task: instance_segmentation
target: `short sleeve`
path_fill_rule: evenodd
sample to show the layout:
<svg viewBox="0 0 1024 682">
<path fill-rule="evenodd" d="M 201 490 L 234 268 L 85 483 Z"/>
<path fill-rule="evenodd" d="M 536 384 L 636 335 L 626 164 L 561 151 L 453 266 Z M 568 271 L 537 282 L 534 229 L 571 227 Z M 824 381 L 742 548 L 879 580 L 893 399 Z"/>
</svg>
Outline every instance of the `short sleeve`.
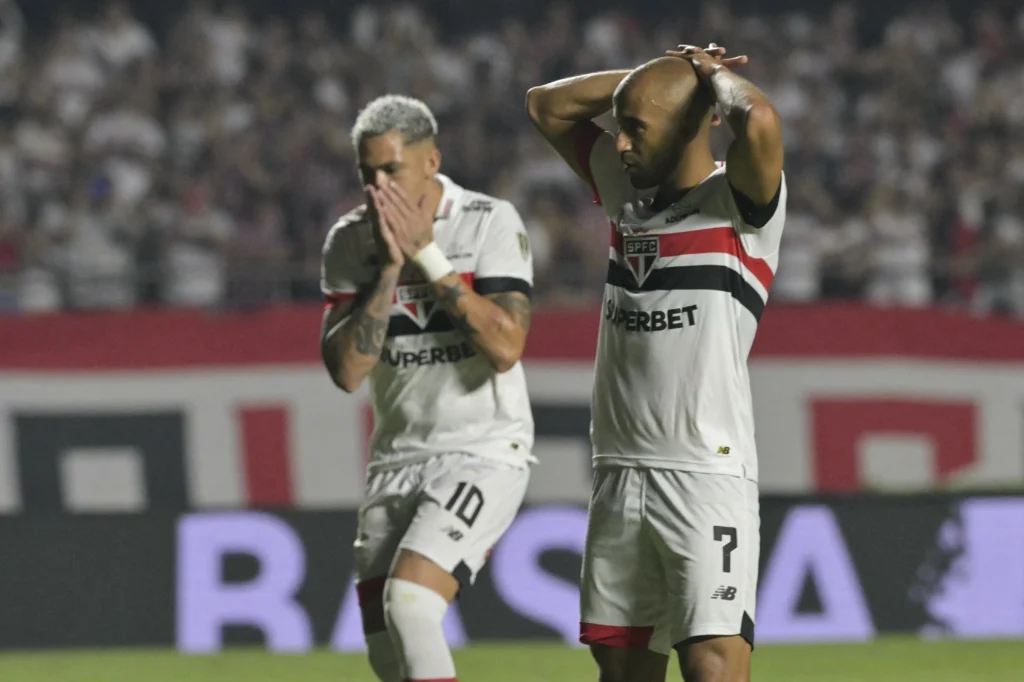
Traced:
<svg viewBox="0 0 1024 682">
<path fill-rule="evenodd" d="M 623 167 L 614 136 L 591 121 L 577 138 L 576 150 L 577 162 L 585 174 L 585 178 L 595 194 L 595 201 L 604 207 L 606 215 L 610 218 L 616 217 L 623 205 L 634 197 L 635 192 Z"/>
<path fill-rule="evenodd" d="M 770 218 L 761 226 L 749 224 L 743 219 L 743 213 L 736 204 L 735 197 L 731 197 L 735 214 L 734 224 L 748 254 L 757 258 L 766 258 L 778 252 L 780 245 L 786 216 L 787 194 L 787 186 L 784 172 L 780 182 L 780 187 L 775 209 Z"/>
<path fill-rule="evenodd" d="M 353 300 L 358 290 L 357 279 L 357 265 L 354 261 L 354 249 L 346 237 L 347 230 L 335 228 L 330 231 L 324 245 L 321 264 L 321 290 L 328 304 L 336 304 Z"/>
<path fill-rule="evenodd" d="M 521 217 L 511 203 L 504 201 L 497 201 L 483 235 L 474 276 L 474 290 L 481 295 L 517 291 L 529 297 L 532 293 L 533 275 L 533 257 L 527 232 Z"/>
</svg>

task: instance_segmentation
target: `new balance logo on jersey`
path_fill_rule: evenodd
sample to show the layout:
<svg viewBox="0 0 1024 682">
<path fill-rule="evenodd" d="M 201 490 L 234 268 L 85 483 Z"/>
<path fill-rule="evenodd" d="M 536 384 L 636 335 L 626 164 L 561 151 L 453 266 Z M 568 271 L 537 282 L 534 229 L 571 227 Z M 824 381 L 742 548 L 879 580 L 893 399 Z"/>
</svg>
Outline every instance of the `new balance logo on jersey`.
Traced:
<svg viewBox="0 0 1024 682">
<path fill-rule="evenodd" d="M 393 351 L 389 348 L 385 348 L 381 356 L 382 362 L 393 367 L 400 368 L 426 366 L 455 363 L 477 356 L 476 351 L 470 343 L 464 341 L 462 344 L 422 349 L 416 352 L 408 351 Z"/>
<path fill-rule="evenodd" d="M 653 269 L 654 264 L 660 253 L 660 243 L 658 237 L 645 237 L 623 236 L 623 249 L 627 264 L 634 276 L 638 285 L 643 284 Z"/>
<path fill-rule="evenodd" d="M 698 214 L 699 210 L 684 207 L 684 209 L 679 212 L 667 217 L 665 222 L 668 224 L 675 224 L 680 222 L 691 216 Z"/>
<path fill-rule="evenodd" d="M 462 532 L 455 528 L 450 526 L 445 528 L 443 532 L 452 540 L 456 542 L 460 541 L 464 536 Z"/>
<path fill-rule="evenodd" d="M 711 598 L 714 600 L 722 600 L 731 601 L 735 599 L 737 591 L 735 587 L 720 586 L 713 594 Z"/>
<path fill-rule="evenodd" d="M 695 313 L 698 309 L 697 305 L 692 305 L 674 309 L 648 311 L 627 309 L 619 306 L 615 301 L 610 300 L 605 303 L 605 320 L 616 326 L 623 326 L 627 332 L 655 332 L 681 329 L 695 324 Z"/>
<path fill-rule="evenodd" d="M 421 328 L 425 328 L 437 308 L 437 304 L 430 284 L 418 284 L 399 285 L 396 289 L 396 301 L 404 314 L 414 321 Z"/>
</svg>

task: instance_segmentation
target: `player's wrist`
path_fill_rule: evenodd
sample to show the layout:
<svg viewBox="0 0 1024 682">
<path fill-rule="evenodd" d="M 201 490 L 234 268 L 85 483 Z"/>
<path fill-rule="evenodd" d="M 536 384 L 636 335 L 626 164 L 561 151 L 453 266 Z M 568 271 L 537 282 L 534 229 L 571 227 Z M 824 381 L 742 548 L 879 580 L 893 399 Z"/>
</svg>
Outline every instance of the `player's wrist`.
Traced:
<svg viewBox="0 0 1024 682">
<path fill-rule="evenodd" d="M 719 63 L 714 63 L 704 69 L 698 70 L 699 74 L 708 85 L 714 86 L 716 81 L 726 74 L 729 71 Z"/>
<path fill-rule="evenodd" d="M 380 272 L 381 279 L 397 279 L 400 275 L 403 265 L 400 263 L 395 263 L 390 261 L 381 267 Z"/>
<path fill-rule="evenodd" d="M 433 241 L 409 259 L 417 265 L 429 283 L 434 283 L 455 271 L 453 267 L 438 244 Z"/>
<path fill-rule="evenodd" d="M 730 69 L 724 65 L 720 64 L 714 64 L 707 76 L 707 81 L 714 86 L 717 82 L 725 79 L 729 79 L 732 73 Z"/>
</svg>

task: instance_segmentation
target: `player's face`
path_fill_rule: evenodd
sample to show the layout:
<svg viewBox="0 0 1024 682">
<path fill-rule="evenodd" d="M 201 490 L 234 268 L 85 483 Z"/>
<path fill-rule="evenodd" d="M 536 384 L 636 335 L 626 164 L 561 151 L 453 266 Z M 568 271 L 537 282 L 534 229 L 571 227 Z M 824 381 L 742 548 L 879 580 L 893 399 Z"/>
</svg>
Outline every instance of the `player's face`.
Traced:
<svg viewBox="0 0 1024 682">
<path fill-rule="evenodd" d="M 619 154 L 631 183 L 637 189 L 646 189 L 660 185 L 670 175 L 678 160 L 678 148 L 673 139 L 677 128 L 669 112 L 641 101 L 636 97 L 630 97 L 627 92 L 624 96 L 617 96 L 614 106 L 614 115 L 619 127 L 616 141 Z"/>
<path fill-rule="evenodd" d="M 394 182 L 402 188 L 414 202 L 424 195 L 430 182 L 432 182 L 440 164 L 440 155 L 431 139 L 405 145 L 399 132 L 391 131 L 382 135 L 363 140 L 358 149 L 359 172 L 363 184 L 383 187 L 389 182 Z M 373 205 L 369 197 L 367 197 L 368 204 Z"/>
<path fill-rule="evenodd" d="M 706 103 L 692 96 L 674 112 L 626 91 L 615 95 L 613 112 L 619 127 L 616 141 L 618 150 L 631 184 L 637 189 L 646 189 L 656 187 L 666 181 L 680 161 L 683 148 L 691 141 L 699 130 L 708 110 Z"/>
</svg>

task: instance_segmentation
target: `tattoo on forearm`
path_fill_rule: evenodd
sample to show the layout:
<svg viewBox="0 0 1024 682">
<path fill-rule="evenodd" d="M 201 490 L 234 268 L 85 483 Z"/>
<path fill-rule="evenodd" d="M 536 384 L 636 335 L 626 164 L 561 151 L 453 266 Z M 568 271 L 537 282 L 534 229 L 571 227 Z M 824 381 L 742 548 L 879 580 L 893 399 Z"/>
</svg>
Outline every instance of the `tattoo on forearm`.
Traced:
<svg viewBox="0 0 1024 682">
<path fill-rule="evenodd" d="M 448 309 L 453 309 L 457 304 L 458 300 L 462 298 L 465 294 L 462 290 L 459 283 L 451 285 L 444 284 L 440 285 L 440 293 L 439 298 L 443 305 Z"/>
<path fill-rule="evenodd" d="M 726 70 L 722 70 L 715 73 L 711 81 L 718 103 L 722 106 L 724 117 L 733 130 L 739 130 L 744 125 L 747 111 L 751 105 L 761 100 L 766 100 L 764 94 L 752 83 Z"/>
<path fill-rule="evenodd" d="M 382 275 L 357 320 L 353 320 L 353 339 L 356 350 L 363 355 L 380 356 L 387 337 L 387 332 L 389 324 L 393 292 L 397 282 L 397 277 Z"/>
<path fill-rule="evenodd" d="M 446 310 L 455 327 L 463 332 L 468 336 L 476 335 L 477 331 L 469 322 L 467 314 L 459 311 L 457 307 L 459 300 L 466 294 L 461 288 L 461 283 L 457 283 L 453 285 L 448 285 L 444 284 L 440 285 L 439 299 Z"/>
<path fill-rule="evenodd" d="M 517 325 L 521 327 L 524 331 L 529 331 L 531 322 L 532 310 L 530 300 L 523 295 L 515 292 L 508 292 L 495 295 L 491 298 L 494 302 L 513 318 Z"/>
<path fill-rule="evenodd" d="M 357 322 L 353 330 L 355 348 L 362 355 L 379 356 L 383 348 L 387 333 L 389 320 L 382 320 L 365 313 Z"/>
</svg>

